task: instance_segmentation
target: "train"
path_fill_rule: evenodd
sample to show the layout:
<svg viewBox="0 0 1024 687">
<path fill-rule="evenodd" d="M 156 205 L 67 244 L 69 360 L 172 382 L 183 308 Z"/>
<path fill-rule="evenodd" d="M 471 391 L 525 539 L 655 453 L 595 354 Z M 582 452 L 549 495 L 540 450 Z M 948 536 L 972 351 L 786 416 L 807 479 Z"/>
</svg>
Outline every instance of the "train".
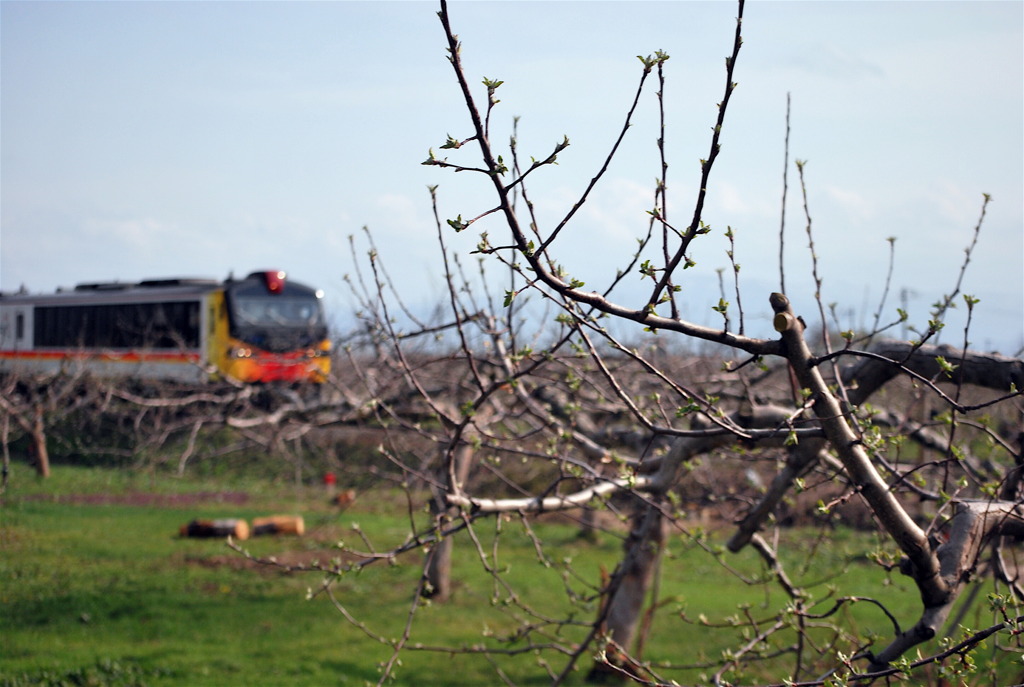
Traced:
<svg viewBox="0 0 1024 687">
<path fill-rule="evenodd" d="M 321 291 L 289 279 L 283 270 L 254 271 L 242 279 L 163 278 L 131 282 L 105 282 L 85 283 L 50 294 L 0 293 L 0 373 L 87 373 L 100 378 L 127 378 L 194 383 L 228 379 L 243 383 L 321 383 L 329 377 L 331 347 Z"/>
</svg>

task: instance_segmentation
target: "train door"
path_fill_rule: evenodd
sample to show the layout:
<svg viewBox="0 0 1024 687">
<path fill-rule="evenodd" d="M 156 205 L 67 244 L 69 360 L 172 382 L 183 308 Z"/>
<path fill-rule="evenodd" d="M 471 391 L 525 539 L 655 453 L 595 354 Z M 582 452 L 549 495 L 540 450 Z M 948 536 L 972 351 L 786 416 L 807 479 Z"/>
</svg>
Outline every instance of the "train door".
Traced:
<svg viewBox="0 0 1024 687">
<path fill-rule="evenodd" d="M 11 305 L 0 308 L 0 350 L 17 351 L 32 350 L 32 339 L 31 335 L 32 327 L 32 307 L 25 305 Z"/>
</svg>

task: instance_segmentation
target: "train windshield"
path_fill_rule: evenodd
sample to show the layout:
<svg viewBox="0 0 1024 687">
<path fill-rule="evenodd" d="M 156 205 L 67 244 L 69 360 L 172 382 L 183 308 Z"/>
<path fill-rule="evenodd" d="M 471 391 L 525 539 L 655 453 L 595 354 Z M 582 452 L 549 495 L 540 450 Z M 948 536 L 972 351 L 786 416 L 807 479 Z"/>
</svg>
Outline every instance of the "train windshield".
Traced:
<svg viewBox="0 0 1024 687">
<path fill-rule="evenodd" d="M 328 335 L 320 299 L 313 294 L 251 295 L 236 292 L 231 299 L 231 318 L 233 335 L 244 342 L 270 352 L 288 352 L 315 346 Z"/>
<path fill-rule="evenodd" d="M 235 312 L 237 324 L 244 327 L 276 327 L 320 329 L 323 325 L 323 316 L 319 299 L 307 297 L 270 296 L 268 297 L 235 297 Z"/>
</svg>

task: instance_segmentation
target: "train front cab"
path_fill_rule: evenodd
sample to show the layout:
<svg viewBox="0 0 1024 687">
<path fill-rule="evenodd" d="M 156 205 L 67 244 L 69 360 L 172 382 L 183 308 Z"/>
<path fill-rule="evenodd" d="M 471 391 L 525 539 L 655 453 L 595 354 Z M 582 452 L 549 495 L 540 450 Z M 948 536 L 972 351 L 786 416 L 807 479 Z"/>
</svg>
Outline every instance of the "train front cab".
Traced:
<svg viewBox="0 0 1024 687">
<path fill-rule="evenodd" d="M 243 382 L 323 382 L 330 373 L 330 347 L 322 304 L 322 293 L 302 284 L 288 280 L 283 271 L 252 272 L 246 279 L 226 282 L 224 290 L 211 299 L 210 307 L 218 313 L 211 338 L 211 357 L 219 369 L 226 375 Z"/>
</svg>

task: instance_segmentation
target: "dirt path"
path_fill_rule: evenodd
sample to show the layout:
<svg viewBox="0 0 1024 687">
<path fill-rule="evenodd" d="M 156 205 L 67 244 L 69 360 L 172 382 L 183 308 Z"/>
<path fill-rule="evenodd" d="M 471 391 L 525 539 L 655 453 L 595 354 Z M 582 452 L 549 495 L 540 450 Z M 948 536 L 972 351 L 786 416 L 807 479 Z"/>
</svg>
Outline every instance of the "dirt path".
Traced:
<svg viewBox="0 0 1024 687">
<path fill-rule="evenodd" d="M 114 494 L 95 493 L 91 494 L 72 494 L 56 495 L 38 494 L 25 496 L 25 500 L 50 501 L 56 503 L 62 503 L 88 505 L 121 505 L 145 507 L 186 507 L 201 504 L 224 504 L 236 506 L 246 504 L 249 500 L 249 496 L 246 492 L 220 491 L 173 494 L 160 494 L 141 492 L 134 492 Z"/>
</svg>

